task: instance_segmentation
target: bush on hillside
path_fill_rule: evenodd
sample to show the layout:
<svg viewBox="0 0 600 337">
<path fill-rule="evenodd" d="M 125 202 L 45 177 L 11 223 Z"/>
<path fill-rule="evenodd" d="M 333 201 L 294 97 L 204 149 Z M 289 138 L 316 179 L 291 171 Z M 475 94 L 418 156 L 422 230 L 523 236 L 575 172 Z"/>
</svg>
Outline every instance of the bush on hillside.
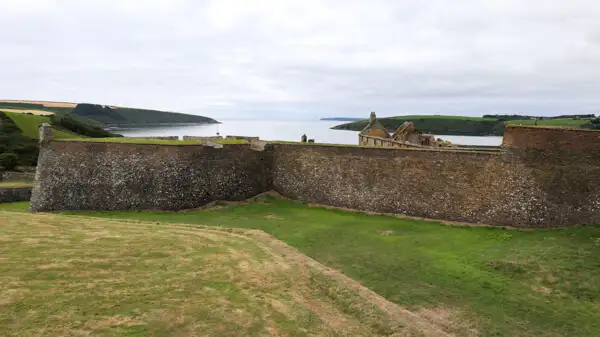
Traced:
<svg viewBox="0 0 600 337">
<path fill-rule="evenodd" d="M 53 125 L 57 127 L 61 127 L 76 133 L 90 137 L 95 138 L 99 138 L 118 137 L 121 135 L 114 134 L 96 126 L 88 124 L 70 115 L 56 114 L 51 117 L 51 121 Z"/>
<path fill-rule="evenodd" d="M 17 155 L 19 164 L 25 166 L 35 166 L 37 162 L 38 152 L 39 152 L 37 140 L 23 136 L 21 131 L 17 125 L 3 112 L 0 112 L 0 153 L 11 153 Z"/>
<path fill-rule="evenodd" d="M 19 159 L 17 155 L 13 153 L 3 153 L 1 154 L 0 155 L 0 168 L 1 168 L 5 170 L 11 170 L 15 168 L 18 165 Z"/>
</svg>

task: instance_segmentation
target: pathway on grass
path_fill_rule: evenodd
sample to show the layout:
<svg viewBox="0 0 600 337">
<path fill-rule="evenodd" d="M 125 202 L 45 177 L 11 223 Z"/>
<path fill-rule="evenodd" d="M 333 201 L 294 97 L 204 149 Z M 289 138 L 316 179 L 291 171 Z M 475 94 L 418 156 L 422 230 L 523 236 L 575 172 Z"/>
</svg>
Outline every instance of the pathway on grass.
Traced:
<svg viewBox="0 0 600 337">
<path fill-rule="evenodd" d="M 250 336 L 448 336 L 440 327 L 421 316 L 399 307 L 337 272 L 330 270 L 262 232 L 243 230 L 220 230 L 159 223 L 147 223 L 44 214 L 29 214 L 0 211 L 0 336 L 123 335 Z"/>
</svg>

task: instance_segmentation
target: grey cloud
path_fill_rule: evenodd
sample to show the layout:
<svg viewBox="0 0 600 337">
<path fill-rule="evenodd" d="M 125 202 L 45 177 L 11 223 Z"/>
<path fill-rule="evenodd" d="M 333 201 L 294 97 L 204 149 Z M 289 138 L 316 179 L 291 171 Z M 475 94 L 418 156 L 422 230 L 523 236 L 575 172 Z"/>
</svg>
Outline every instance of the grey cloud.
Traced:
<svg viewBox="0 0 600 337">
<path fill-rule="evenodd" d="M 371 1 L 234 1 L 145 1 L 5 0 L 0 3 L 0 96 L 8 98 L 86 101 L 230 116 L 309 118 L 338 114 L 361 116 L 373 109 L 387 113 L 462 113 L 476 115 L 487 112 L 556 113 L 600 112 L 600 5 L 593 1 L 487 1 L 483 2 L 434 0 L 425 2 L 381 0 Z"/>
</svg>

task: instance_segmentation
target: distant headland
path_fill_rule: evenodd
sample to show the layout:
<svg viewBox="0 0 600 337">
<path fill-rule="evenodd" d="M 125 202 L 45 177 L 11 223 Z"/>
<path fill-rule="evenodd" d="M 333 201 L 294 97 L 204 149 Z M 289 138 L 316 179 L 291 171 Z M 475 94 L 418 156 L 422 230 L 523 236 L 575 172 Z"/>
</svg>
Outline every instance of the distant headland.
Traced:
<svg viewBox="0 0 600 337">
<path fill-rule="evenodd" d="M 587 129 L 600 129 L 600 118 L 592 114 L 586 114 L 582 115 L 563 115 L 551 117 L 515 115 L 484 115 L 480 117 L 440 115 L 417 115 L 397 116 L 377 119 L 388 130 L 397 130 L 404 122 L 413 122 L 420 131 L 440 135 L 486 136 L 502 136 L 507 125 L 522 125 L 564 127 Z M 332 129 L 341 130 L 361 131 L 369 124 L 369 119 L 361 119 L 361 120 L 343 124 L 332 127 Z"/>
</svg>

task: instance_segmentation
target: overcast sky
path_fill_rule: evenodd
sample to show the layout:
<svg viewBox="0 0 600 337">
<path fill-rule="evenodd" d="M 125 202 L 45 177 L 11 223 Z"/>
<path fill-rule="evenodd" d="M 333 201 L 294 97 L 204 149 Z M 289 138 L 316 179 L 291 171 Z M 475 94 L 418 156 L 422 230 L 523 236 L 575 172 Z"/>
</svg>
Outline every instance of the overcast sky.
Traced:
<svg viewBox="0 0 600 337">
<path fill-rule="evenodd" d="M 279 118 L 305 119 L 332 116 L 366 116 L 374 109 L 380 116 L 408 114 L 451 114 L 516 113 L 549 115 L 561 113 L 600 113 L 600 0 L 484 0 L 480 1 L 440 0 L 415 1 L 411 0 L 221 0 L 209 1 L 187 0 L 0 0 L 0 98 L 87 102 L 197 113 L 214 117 Z"/>
</svg>

